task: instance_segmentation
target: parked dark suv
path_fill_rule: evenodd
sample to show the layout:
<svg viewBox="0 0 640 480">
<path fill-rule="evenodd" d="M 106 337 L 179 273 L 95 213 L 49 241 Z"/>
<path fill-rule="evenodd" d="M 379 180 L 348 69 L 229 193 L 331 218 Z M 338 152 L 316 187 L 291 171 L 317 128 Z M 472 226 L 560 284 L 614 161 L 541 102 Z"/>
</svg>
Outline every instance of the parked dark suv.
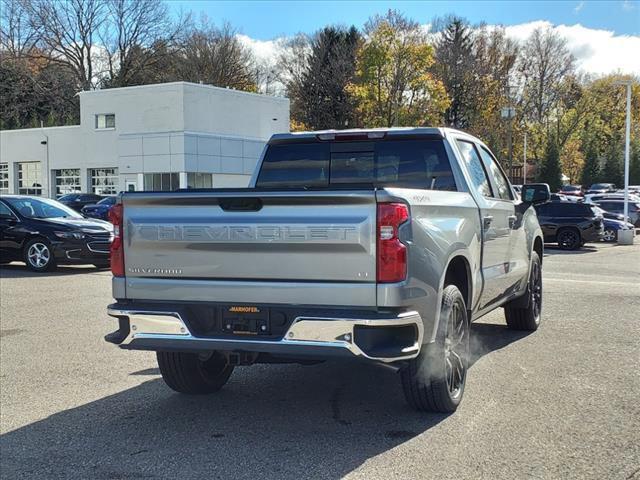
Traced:
<svg viewBox="0 0 640 480">
<path fill-rule="evenodd" d="M 604 232 L 603 219 L 591 205 L 582 203 L 566 202 L 550 202 L 535 207 L 546 243 L 557 243 L 564 250 L 574 250 L 579 248 L 587 242 L 595 242 L 600 240 Z"/>
</svg>

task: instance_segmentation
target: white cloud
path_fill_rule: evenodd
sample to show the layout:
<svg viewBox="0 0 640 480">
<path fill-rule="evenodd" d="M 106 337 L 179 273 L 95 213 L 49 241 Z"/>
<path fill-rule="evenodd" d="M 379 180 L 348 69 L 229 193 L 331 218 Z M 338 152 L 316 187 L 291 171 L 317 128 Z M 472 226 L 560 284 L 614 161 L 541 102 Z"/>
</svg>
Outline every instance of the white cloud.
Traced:
<svg viewBox="0 0 640 480">
<path fill-rule="evenodd" d="M 257 40 L 243 34 L 238 34 L 237 37 L 245 46 L 251 50 L 258 61 L 267 63 L 268 64 L 275 62 L 279 54 L 282 50 L 284 48 L 285 38 L 280 38 L 273 40 Z"/>
<path fill-rule="evenodd" d="M 573 9 L 575 13 L 579 13 L 583 8 L 585 4 L 585 2 L 584 1 L 580 1 Z"/>
<path fill-rule="evenodd" d="M 586 73 L 600 75 L 618 71 L 630 74 L 640 74 L 640 55 L 636 55 L 640 50 L 640 36 L 616 35 L 611 31 L 587 28 L 579 24 L 571 25 L 560 25 L 554 26 L 548 21 L 535 21 L 527 23 L 505 27 L 507 35 L 519 41 L 525 41 L 536 28 L 541 28 L 551 27 L 567 40 L 567 46 L 576 58 L 578 69 Z"/>
<path fill-rule="evenodd" d="M 536 28 L 544 28 L 551 27 L 567 40 L 567 46 L 576 58 L 578 69 L 585 73 L 599 75 L 617 72 L 640 75 L 640 36 L 618 35 L 611 31 L 588 28 L 579 24 L 571 25 L 559 25 L 555 26 L 548 21 L 540 20 L 505 27 L 506 35 L 520 42 L 524 42 Z M 257 40 L 245 35 L 238 35 L 239 39 L 249 48 L 253 51 L 258 61 L 264 65 L 270 66 L 275 65 L 280 52 L 285 48 L 286 38 L 281 37 L 273 40 Z M 424 29 L 429 32 L 429 25 L 424 25 Z"/>
</svg>

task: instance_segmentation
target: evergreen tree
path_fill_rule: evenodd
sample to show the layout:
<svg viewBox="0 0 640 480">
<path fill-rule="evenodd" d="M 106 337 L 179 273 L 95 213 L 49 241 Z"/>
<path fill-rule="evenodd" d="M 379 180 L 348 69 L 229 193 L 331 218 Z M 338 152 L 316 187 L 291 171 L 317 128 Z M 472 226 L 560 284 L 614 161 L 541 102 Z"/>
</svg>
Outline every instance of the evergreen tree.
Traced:
<svg viewBox="0 0 640 480">
<path fill-rule="evenodd" d="M 630 161 L 629 178 L 629 185 L 640 185 L 640 141 L 637 140 L 631 143 Z"/>
<path fill-rule="evenodd" d="M 308 65 L 303 74 L 298 98 L 292 99 L 297 102 L 302 118 L 298 119 L 311 129 L 342 129 L 354 126 L 354 102 L 346 87 L 353 79 L 356 67 L 356 55 L 360 37 L 357 29 L 353 26 L 349 29 L 330 26 L 321 30 L 316 34 L 311 43 L 311 50 L 308 60 Z"/>
<path fill-rule="evenodd" d="M 451 102 L 445 113 L 445 122 L 455 128 L 467 128 L 475 106 L 476 108 L 474 95 L 477 90 L 477 72 L 474 53 L 473 31 L 466 21 L 457 17 L 452 17 L 442 31 L 440 37 L 435 46 L 435 56 L 436 62 L 433 69 L 437 76 L 442 80 Z"/>
<path fill-rule="evenodd" d="M 605 162 L 602 171 L 602 181 L 609 183 L 613 183 L 618 186 L 622 185 L 624 182 L 623 169 L 624 153 L 621 139 L 617 135 L 612 137 L 608 150 L 606 153 Z"/>
<path fill-rule="evenodd" d="M 544 158 L 541 167 L 538 172 L 538 181 L 549 184 L 550 190 L 553 192 L 558 191 L 562 185 L 561 176 L 560 157 L 556 138 L 550 137 L 547 142 Z"/>
<path fill-rule="evenodd" d="M 595 183 L 599 182 L 601 177 L 599 158 L 596 150 L 591 143 L 589 144 L 584 153 L 585 157 L 585 161 L 581 177 L 581 184 L 586 188 Z"/>
</svg>

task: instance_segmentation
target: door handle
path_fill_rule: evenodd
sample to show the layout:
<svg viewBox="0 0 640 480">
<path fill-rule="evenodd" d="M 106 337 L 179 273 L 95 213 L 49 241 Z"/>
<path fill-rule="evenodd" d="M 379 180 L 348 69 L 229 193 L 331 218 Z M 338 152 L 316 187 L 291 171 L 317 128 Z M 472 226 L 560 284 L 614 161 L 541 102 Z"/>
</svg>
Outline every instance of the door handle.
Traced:
<svg viewBox="0 0 640 480">
<path fill-rule="evenodd" d="M 517 216 L 516 215 L 512 215 L 508 217 L 508 220 L 509 228 L 513 228 L 516 222 L 517 218 Z"/>
<path fill-rule="evenodd" d="M 484 216 L 483 219 L 483 227 L 484 229 L 488 229 L 490 226 L 493 220 L 493 216 L 489 216 Z"/>
</svg>

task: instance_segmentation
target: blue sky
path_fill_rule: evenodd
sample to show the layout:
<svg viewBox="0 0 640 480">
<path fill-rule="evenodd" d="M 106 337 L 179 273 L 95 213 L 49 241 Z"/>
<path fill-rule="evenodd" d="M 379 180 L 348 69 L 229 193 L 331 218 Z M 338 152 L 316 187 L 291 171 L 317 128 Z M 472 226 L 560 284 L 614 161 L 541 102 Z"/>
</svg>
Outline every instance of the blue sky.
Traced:
<svg viewBox="0 0 640 480">
<path fill-rule="evenodd" d="M 434 1 L 342 1 L 235 1 L 171 0 L 171 5 L 174 10 L 192 11 L 197 14 L 204 11 L 214 22 L 228 21 L 242 33 L 257 40 L 267 40 L 282 36 L 289 36 L 299 31 L 310 33 L 328 24 L 353 24 L 359 27 L 373 14 L 382 13 L 389 8 L 395 8 L 421 23 L 427 24 L 432 17 L 452 13 L 466 18 L 473 23 L 482 21 L 491 24 L 517 25 L 542 19 L 556 25 L 570 25 L 579 24 L 588 28 L 612 31 L 616 35 L 640 35 L 640 4 L 639 0 L 577 1 Z"/>
</svg>

